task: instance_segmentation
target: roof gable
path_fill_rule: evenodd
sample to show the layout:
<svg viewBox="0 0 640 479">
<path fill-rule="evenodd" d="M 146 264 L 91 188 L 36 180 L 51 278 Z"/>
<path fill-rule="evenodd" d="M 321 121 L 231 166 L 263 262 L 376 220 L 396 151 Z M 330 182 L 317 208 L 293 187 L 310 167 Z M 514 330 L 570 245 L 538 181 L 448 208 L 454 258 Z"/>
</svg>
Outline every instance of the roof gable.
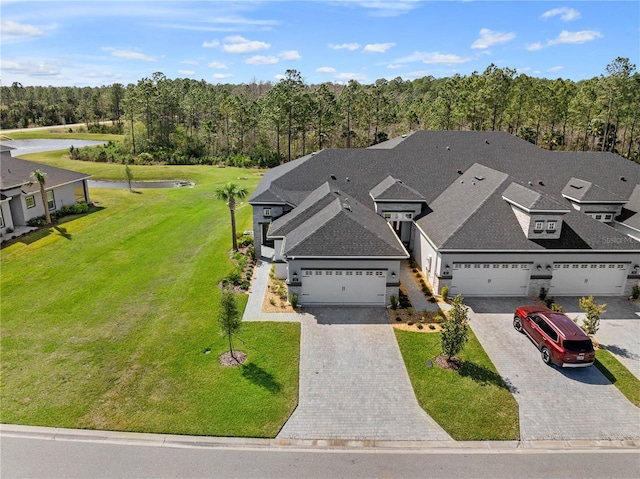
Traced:
<svg viewBox="0 0 640 479">
<path fill-rule="evenodd" d="M 626 199 L 591 182 L 574 177 L 571 177 L 562 191 L 562 196 L 578 203 L 625 203 Z"/>
<path fill-rule="evenodd" d="M 424 202 L 425 200 L 424 196 L 414 189 L 405 184 L 401 181 L 389 175 L 369 192 L 371 196 L 376 202 L 388 201 L 409 202 Z"/>
<path fill-rule="evenodd" d="M 12 157 L 3 151 L 0 166 L 0 190 L 7 190 L 15 188 L 21 188 L 24 193 L 30 193 L 39 191 L 39 186 L 31 176 L 31 173 L 38 168 L 47 174 L 45 189 L 51 189 L 65 184 L 90 178 L 92 176 L 86 174 L 21 159 Z"/>
<path fill-rule="evenodd" d="M 569 212 L 568 208 L 547 195 L 533 190 L 513 181 L 502 194 L 502 197 L 508 202 L 527 212 L 551 212 L 558 213 Z"/>
</svg>

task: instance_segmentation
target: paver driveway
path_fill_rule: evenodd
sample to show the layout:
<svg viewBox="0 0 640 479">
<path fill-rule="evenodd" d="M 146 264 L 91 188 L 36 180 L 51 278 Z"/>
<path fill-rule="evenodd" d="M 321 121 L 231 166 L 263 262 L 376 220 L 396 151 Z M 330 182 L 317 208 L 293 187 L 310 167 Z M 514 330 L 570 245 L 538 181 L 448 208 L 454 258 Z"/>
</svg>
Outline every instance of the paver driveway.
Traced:
<svg viewBox="0 0 640 479">
<path fill-rule="evenodd" d="M 521 440 L 618 439 L 640 439 L 640 410 L 631 403 L 594 367 L 578 369 L 564 369 L 546 366 L 542 361 L 538 350 L 526 335 L 516 332 L 512 325 L 513 312 L 518 305 L 529 303 L 525 298 L 486 299 L 482 298 L 470 298 L 465 301 L 473 310 L 470 325 L 501 375 L 510 387 L 519 405 Z"/>
<path fill-rule="evenodd" d="M 418 405 L 385 309 L 381 308 L 327 308 L 310 308 L 301 320 L 300 394 L 298 407 L 280 432 L 277 438 L 310 439 L 399 440 L 451 440 L 450 436 L 439 427 Z"/>
</svg>

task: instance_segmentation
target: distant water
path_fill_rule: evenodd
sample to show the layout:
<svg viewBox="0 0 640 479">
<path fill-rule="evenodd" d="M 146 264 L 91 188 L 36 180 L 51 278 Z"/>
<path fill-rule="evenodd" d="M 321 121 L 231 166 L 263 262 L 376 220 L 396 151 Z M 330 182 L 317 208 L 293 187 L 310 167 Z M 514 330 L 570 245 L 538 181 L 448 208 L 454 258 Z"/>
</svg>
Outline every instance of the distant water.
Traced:
<svg viewBox="0 0 640 479">
<path fill-rule="evenodd" d="M 164 188 L 187 187 L 192 187 L 196 185 L 192 182 L 184 181 L 153 181 L 139 182 L 133 181 L 131 185 L 134 188 L 140 189 L 145 188 Z M 87 184 L 89 188 L 128 188 L 130 185 L 126 182 L 116 182 L 92 180 L 88 180 Z"/>
<path fill-rule="evenodd" d="M 12 157 L 18 157 L 26 154 L 59 150 L 68 150 L 71 146 L 78 147 L 92 146 L 105 144 L 105 141 L 82 140 L 68 139 L 23 139 L 21 140 L 3 140 L 1 143 L 12 148 L 11 153 Z"/>
</svg>

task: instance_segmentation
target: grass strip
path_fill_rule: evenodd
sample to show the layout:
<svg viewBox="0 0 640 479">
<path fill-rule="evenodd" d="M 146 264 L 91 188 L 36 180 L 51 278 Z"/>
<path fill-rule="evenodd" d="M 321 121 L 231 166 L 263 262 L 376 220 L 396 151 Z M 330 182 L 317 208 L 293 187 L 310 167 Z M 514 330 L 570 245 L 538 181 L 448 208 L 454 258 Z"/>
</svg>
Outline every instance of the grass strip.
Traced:
<svg viewBox="0 0 640 479">
<path fill-rule="evenodd" d="M 469 331 L 469 340 L 464 349 L 458 356 L 464 363 L 459 371 L 445 370 L 437 366 L 433 360 L 440 352 L 440 333 L 422 333 L 394 330 L 419 404 L 446 431 L 456 440 L 519 440 L 519 426 L 518 405 L 505 383 L 493 365 L 472 331 Z"/>
<path fill-rule="evenodd" d="M 634 375 L 606 349 L 598 349 L 596 352 L 596 359 L 594 364 L 612 384 L 616 386 L 622 393 L 626 397 L 636 406 L 640 408 L 640 380 Z"/>
</svg>

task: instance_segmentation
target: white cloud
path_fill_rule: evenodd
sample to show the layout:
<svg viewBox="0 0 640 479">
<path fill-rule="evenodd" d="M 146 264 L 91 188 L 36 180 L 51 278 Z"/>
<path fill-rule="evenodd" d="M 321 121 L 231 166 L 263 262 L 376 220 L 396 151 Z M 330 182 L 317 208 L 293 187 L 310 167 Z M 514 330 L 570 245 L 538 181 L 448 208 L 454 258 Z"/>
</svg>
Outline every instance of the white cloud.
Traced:
<svg viewBox="0 0 640 479">
<path fill-rule="evenodd" d="M 215 69 L 228 69 L 228 67 L 225 63 L 217 61 L 213 61 L 208 63 L 208 66 Z"/>
<path fill-rule="evenodd" d="M 387 64 L 387 69 L 395 69 L 404 67 L 404 65 L 400 64 L 389 64 L 388 66 Z"/>
<path fill-rule="evenodd" d="M 41 37 L 45 35 L 45 31 L 41 28 L 33 25 L 19 23 L 11 21 L 3 21 L 0 27 L 2 43 L 11 43 Z"/>
<path fill-rule="evenodd" d="M 315 70 L 315 71 L 321 73 L 336 73 L 336 69 L 332 67 L 320 67 Z"/>
<path fill-rule="evenodd" d="M 196 61 L 192 60 L 185 60 L 180 62 L 180 63 L 186 65 L 192 65 L 196 66 L 200 64 Z"/>
<path fill-rule="evenodd" d="M 547 70 L 547 73 L 553 73 L 564 69 L 564 66 L 554 66 L 556 67 L 552 67 Z"/>
<path fill-rule="evenodd" d="M 223 49 L 226 53 L 243 54 L 253 53 L 264 50 L 269 49 L 271 45 L 265 42 L 248 40 L 240 35 L 226 37 L 224 40 Z"/>
<path fill-rule="evenodd" d="M 342 73 L 337 73 L 335 76 L 336 79 L 341 80 L 349 81 L 350 80 L 362 81 L 366 80 L 366 75 L 361 73 L 349 73 L 346 72 Z"/>
<path fill-rule="evenodd" d="M 232 77 L 233 75 L 229 73 L 216 73 L 211 76 L 215 79 L 224 79 Z"/>
<path fill-rule="evenodd" d="M 279 62 L 278 58 L 274 56 L 265 56 L 257 55 L 245 60 L 246 65 L 247 64 L 257 65 L 276 64 Z"/>
<path fill-rule="evenodd" d="M 516 36 L 513 32 L 506 33 L 494 31 L 484 28 L 479 31 L 480 37 L 476 40 L 475 40 L 471 46 L 472 49 L 485 49 L 493 45 L 506 43 L 512 40 Z"/>
<path fill-rule="evenodd" d="M 547 47 L 562 44 L 581 44 L 595 40 L 604 37 L 599 31 L 590 30 L 574 32 L 570 32 L 563 30 L 555 39 L 549 40 L 544 44 L 537 42 L 529 45 L 525 48 L 530 51 L 537 51 Z"/>
<path fill-rule="evenodd" d="M 182 75 L 188 76 L 192 76 L 195 75 L 196 72 L 192 70 L 178 70 L 178 73 Z"/>
<path fill-rule="evenodd" d="M 356 50 L 360 48 L 360 45 L 357 43 L 343 43 L 341 44 L 328 44 L 328 47 L 334 50 L 342 50 L 344 49 L 352 51 Z"/>
<path fill-rule="evenodd" d="M 548 46 L 559 44 L 580 44 L 595 40 L 604 36 L 597 31 L 592 30 L 573 32 L 569 32 L 563 30 L 556 39 L 548 42 Z"/>
<path fill-rule="evenodd" d="M 217 48 L 220 44 L 221 43 L 217 40 L 215 40 L 208 42 L 209 41 L 204 41 L 202 45 L 202 47 L 207 48 Z"/>
<path fill-rule="evenodd" d="M 298 60 L 302 58 L 297 50 L 286 50 L 288 51 L 284 51 L 280 52 L 279 57 L 285 60 Z"/>
<path fill-rule="evenodd" d="M 61 71 L 59 66 L 51 63 L 34 60 L 21 61 L 1 60 L 0 63 L 0 70 L 8 72 L 33 76 L 56 76 L 60 75 Z"/>
<path fill-rule="evenodd" d="M 384 53 L 395 45 L 395 43 L 378 43 L 376 44 L 368 44 L 364 47 L 363 51 L 365 52 L 372 53 Z"/>
<path fill-rule="evenodd" d="M 546 19 L 551 18 L 555 16 L 560 16 L 561 20 L 565 21 L 565 22 L 574 20 L 580 17 L 581 13 L 572 8 L 566 7 L 562 7 L 546 11 L 540 18 Z"/>
<path fill-rule="evenodd" d="M 129 60 L 138 60 L 148 62 L 152 62 L 157 60 L 157 58 L 149 56 L 139 52 L 131 50 L 119 50 L 112 47 L 102 47 L 102 50 L 110 52 L 112 56 Z"/>
<path fill-rule="evenodd" d="M 420 61 L 426 64 L 444 64 L 448 65 L 466 63 L 470 61 L 470 58 L 466 58 L 451 54 L 442 54 L 438 52 L 422 52 L 416 51 L 411 55 L 395 60 L 392 64 L 399 64 L 410 63 Z"/>
<path fill-rule="evenodd" d="M 379 1 L 359 1 L 358 5 L 371 10 L 370 15 L 378 17 L 387 17 L 398 16 L 410 12 L 419 2 L 419 0 L 407 0 L 383 1 L 377 0 Z"/>
</svg>

